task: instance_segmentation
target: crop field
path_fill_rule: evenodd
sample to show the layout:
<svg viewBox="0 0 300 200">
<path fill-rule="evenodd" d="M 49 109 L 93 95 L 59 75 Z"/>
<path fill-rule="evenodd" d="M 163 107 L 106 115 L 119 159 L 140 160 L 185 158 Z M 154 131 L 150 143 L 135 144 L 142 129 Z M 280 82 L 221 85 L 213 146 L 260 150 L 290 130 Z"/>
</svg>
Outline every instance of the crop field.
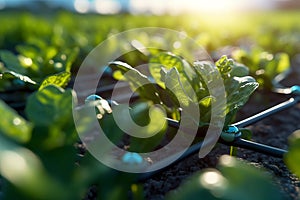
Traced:
<svg viewBox="0 0 300 200">
<path fill-rule="evenodd" d="M 224 14 L 188 14 L 172 15 L 128 14 L 100 15 L 91 13 L 81 14 L 64 10 L 32 12 L 11 9 L 0 11 L 0 200 L 31 199 L 47 200 L 100 199 L 206 199 L 232 199 L 236 200 L 291 199 L 300 199 L 300 84 L 300 14 L 299 10 L 285 11 L 235 12 Z"/>
</svg>

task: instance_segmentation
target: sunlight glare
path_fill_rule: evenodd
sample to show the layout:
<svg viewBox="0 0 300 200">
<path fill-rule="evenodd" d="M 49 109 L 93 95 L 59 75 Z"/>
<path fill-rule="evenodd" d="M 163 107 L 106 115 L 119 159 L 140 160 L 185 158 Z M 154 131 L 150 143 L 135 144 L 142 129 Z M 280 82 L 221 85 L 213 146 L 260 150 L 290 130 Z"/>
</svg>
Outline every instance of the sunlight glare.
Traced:
<svg viewBox="0 0 300 200">
<path fill-rule="evenodd" d="M 172 0 L 162 2 L 161 0 L 130 0 L 130 11 L 135 14 L 144 13 L 149 13 L 159 15 L 166 13 L 173 15 L 182 14 L 191 14 L 189 13 L 204 14 L 228 14 L 228 13 L 232 14 L 238 11 L 256 10 L 263 9 L 270 9 L 272 6 L 270 1 L 264 2 L 265 1 L 255 0 L 208 0 L 210 1 L 204 0 Z"/>
<path fill-rule="evenodd" d="M 116 2 L 118 1 L 106 0 L 97 0 L 95 3 L 95 8 L 98 13 L 103 14 L 115 14 L 121 11 L 122 7 L 121 7 L 120 3 Z"/>
<path fill-rule="evenodd" d="M 130 0 L 130 12 L 134 14 L 144 13 L 147 12 L 149 3 L 151 3 L 147 0 Z"/>
<path fill-rule="evenodd" d="M 209 190 L 210 190 L 211 194 L 218 198 L 223 199 L 224 192 L 228 186 L 228 182 L 222 174 L 218 171 L 214 169 L 210 169 L 202 174 L 201 176 L 200 174 L 199 181 L 200 185 Z"/>
<path fill-rule="evenodd" d="M 77 12 L 81 13 L 85 13 L 89 11 L 89 5 L 90 5 L 88 0 L 75 0 L 74 3 L 74 7 Z"/>
<path fill-rule="evenodd" d="M 208 0 L 210 1 L 204 0 L 186 0 L 183 2 L 184 1 L 180 1 L 180 7 L 188 11 L 193 12 L 206 12 L 210 13 L 229 12 L 237 9 L 240 7 L 239 2 L 241 1 L 231 0 Z"/>
<path fill-rule="evenodd" d="M 0 171 L 4 174 L 3 175 L 10 179 L 10 180 L 15 181 L 15 179 L 21 176 L 26 172 L 27 168 L 27 164 L 24 158 L 22 157 L 18 154 L 12 151 L 5 151 L 1 153 Z"/>
</svg>

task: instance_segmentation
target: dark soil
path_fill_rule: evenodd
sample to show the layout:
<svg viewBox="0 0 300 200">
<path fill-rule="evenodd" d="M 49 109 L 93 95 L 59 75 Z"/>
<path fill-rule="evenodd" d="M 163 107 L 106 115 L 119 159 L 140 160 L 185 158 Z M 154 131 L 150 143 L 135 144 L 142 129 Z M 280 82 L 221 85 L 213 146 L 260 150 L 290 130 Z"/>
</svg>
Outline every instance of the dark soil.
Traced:
<svg viewBox="0 0 300 200">
<path fill-rule="evenodd" d="M 154 177 L 146 181 L 144 185 L 146 199 L 152 200 L 163 199 L 168 192 L 175 189 L 188 177 L 194 173 L 205 168 L 215 168 L 221 155 L 229 154 L 229 147 L 220 144 L 203 159 L 199 159 L 198 155 L 194 155 L 171 167 L 167 170 L 158 174 Z M 253 132 L 252 140 L 261 143 L 269 145 L 287 150 L 288 146 L 287 144 L 288 136 L 296 130 L 300 128 L 300 102 L 297 105 L 293 107 L 269 117 L 248 127 Z M 274 178 L 274 183 L 277 184 L 282 191 L 287 197 L 287 199 L 300 199 L 300 180 L 291 174 L 284 163 L 283 159 L 277 158 L 248 150 L 239 148 L 237 157 L 243 160 L 245 160 L 257 167 L 264 167 Z M 263 91 L 257 91 L 239 113 L 237 117 L 237 121 L 241 120 L 266 109 L 272 106 L 289 99 L 288 96 L 281 95 Z M 293 84 L 300 83 L 300 76 L 299 75 L 292 74 L 284 84 L 290 86 Z"/>
</svg>

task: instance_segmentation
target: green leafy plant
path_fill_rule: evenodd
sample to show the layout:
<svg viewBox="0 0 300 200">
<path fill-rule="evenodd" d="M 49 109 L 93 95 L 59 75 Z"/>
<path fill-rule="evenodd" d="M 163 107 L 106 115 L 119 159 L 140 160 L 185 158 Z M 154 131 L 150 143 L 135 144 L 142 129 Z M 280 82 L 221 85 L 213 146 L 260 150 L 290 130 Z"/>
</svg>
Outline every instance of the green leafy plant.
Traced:
<svg viewBox="0 0 300 200">
<path fill-rule="evenodd" d="M 114 171 L 102 165 L 87 152 L 78 154 L 79 139 L 74 127 L 71 107 L 75 91 L 64 88 L 86 55 L 98 44 L 112 34 L 133 28 L 149 26 L 170 28 L 176 30 L 183 30 L 206 48 L 210 53 L 226 45 L 236 45 L 249 48 L 248 42 L 257 46 L 258 50 L 245 51 L 241 50 L 234 54 L 234 59 L 250 68 L 250 74 L 265 88 L 272 88 L 271 82 L 274 77 L 288 68 L 288 60 L 299 53 L 299 12 L 287 13 L 265 13 L 259 16 L 250 15 L 242 18 L 243 25 L 234 20 L 216 24 L 204 19 L 187 16 L 176 17 L 168 16 L 139 16 L 121 15 L 115 16 L 89 15 L 78 15 L 73 13 L 61 12 L 51 15 L 36 15 L 19 11 L 1 12 L 0 45 L 0 111 L 3 116 L 0 121 L 0 199 L 83 199 L 90 187 L 97 187 L 97 199 L 123 199 L 128 197 L 128 191 L 133 192 L 133 198 L 143 199 L 141 185 L 133 184 L 135 176 Z M 114 76 L 121 78 L 125 72 L 132 71 L 132 76 L 128 75 L 124 78 L 131 84 L 132 89 L 136 89 L 144 100 L 131 106 L 130 113 L 135 121 L 140 125 L 149 124 L 149 110 L 152 105 L 161 102 L 170 118 L 180 120 L 179 101 L 186 100 L 190 90 L 195 90 L 201 113 L 199 125 L 205 127 L 210 121 L 210 107 L 214 97 L 208 93 L 205 82 L 216 78 L 215 74 L 211 74 L 206 70 L 215 67 L 213 63 L 203 62 L 189 63 L 177 55 L 165 52 L 154 52 L 149 59 L 141 54 L 132 54 L 122 57 L 122 61 L 133 66 L 147 62 L 151 65 L 149 69 L 151 73 L 148 77 L 126 64 L 118 62 L 113 64 L 120 73 Z M 206 171 L 195 178 L 195 182 L 187 187 L 181 194 L 177 192 L 169 197 L 185 199 L 191 195 L 198 195 L 213 199 L 225 197 L 243 199 L 273 198 L 274 194 L 280 196 L 262 175 L 237 161 L 230 159 L 230 166 L 221 163 L 218 171 L 214 170 Z M 227 125 L 233 120 L 236 112 L 246 101 L 257 84 L 252 78 L 246 77 L 249 70 L 244 66 L 224 57 L 215 64 L 224 81 L 228 102 L 224 111 Z M 298 133 L 290 138 L 289 152 L 284 158 L 290 170 L 299 176 L 299 150 Z M 128 143 L 132 151 L 147 151 L 160 143 L 164 133 L 164 129 L 156 137 L 144 140 L 132 137 Z M 115 124 L 110 113 L 102 113 L 104 117 L 99 121 L 112 141 L 119 141 L 124 134 Z M 208 172 L 214 172 L 221 177 L 217 185 L 199 185 L 199 176 L 203 177 Z M 147 45 L 151 43 L 149 35 L 143 33 L 133 38 Z M 107 51 L 113 50 L 119 47 L 121 41 L 113 41 Z M 182 98 L 178 100 L 166 86 L 172 86 Z M 21 101 L 25 107 L 25 113 L 21 106 L 16 110 L 12 109 L 17 101 Z M 164 38 L 169 36 L 160 35 L 156 41 L 164 43 Z M 89 126 L 83 123 L 80 128 L 88 132 Z M 157 85 L 152 84 L 139 87 L 146 80 Z M 162 118 L 161 113 L 156 112 L 157 118 Z M 85 106 L 94 108 L 95 104 Z M 183 49 L 189 53 L 191 49 Z M 85 112 L 83 107 L 79 112 Z M 248 191 L 249 183 L 251 187 Z"/>
<path fill-rule="evenodd" d="M 260 84 L 262 88 L 270 90 L 274 87 L 273 82 L 274 78 L 281 73 L 286 72 L 291 67 L 289 55 L 285 53 L 279 53 L 273 54 L 262 50 L 262 49 L 257 48 L 250 51 L 247 51 L 240 49 L 233 52 L 233 58 L 249 67 L 251 75 L 255 77 Z"/>
<path fill-rule="evenodd" d="M 238 109 L 245 104 L 252 92 L 258 87 L 258 83 L 252 77 L 248 76 L 248 71 L 246 67 L 233 61 L 224 56 L 214 64 L 209 62 L 196 62 L 192 65 L 179 56 L 166 52 L 162 52 L 151 57 L 149 61 L 149 70 L 152 75 L 148 77 L 136 69 L 123 62 L 117 61 L 111 63 L 110 65 L 113 69 L 115 78 L 128 81 L 133 91 L 138 92 L 141 98 L 152 101 L 153 103 L 160 104 L 168 111 L 168 116 L 176 120 L 180 120 L 180 103 L 184 104 L 190 97 L 194 102 L 198 102 L 201 114 L 199 126 L 204 126 L 209 124 L 211 116 L 211 105 L 212 101 L 218 101 L 219 96 L 212 96 L 206 84 L 220 80 L 224 83 L 227 101 L 226 108 L 219 108 L 224 110 L 223 114 L 226 118 L 224 126 L 226 126 L 234 120 L 235 115 Z M 212 85 L 213 89 L 217 90 L 220 85 Z M 154 86 L 151 81 L 158 85 L 159 87 Z M 176 96 L 181 98 L 177 100 Z"/>
<path fill-rule="evenodd" d="M 72 103 L 75 97 L 74 92 L 70 89 L 65 90 L 52 84 L 42 88 L 31 95 L 27 102 L 25 113 L 26 119 L 20 116 L 12 109 L 7 106 L 4 102 L 0 101 L 0 111 L 7 117 L 0 122 L 0 173 L 4 180 L 2 189 L 3 195 L 3 199 L 78 199 L 84 197 L 92 185 L 96 185 L 99 194 L 98 198 L 109 199 L 121 199 L 130 190 L 130 186 L 135 179 L 135 175 L 123 173 L 119 173 L 103 165 L 92 157 L 87 151 L 83 158 L 77 152 L 75 145 L 79 140 L 75 127 L 72 112 Z M 88 124 L 82 124 L 82 129 L 88 130 Z"/>
<path fill-rule="evenodd" d="M 2 77 L 2 81 L 7 81 L 16 79 L 26 83 L 34 85 L 37 83 L 41 84 L 41 83 L 47 76 L 63 72 L 67 72 L 70 73 L 71 67 L 74 60 L 78 53 L 78 48 L 73 51 L 69 51 L 68 55 L 57 52 L 59 50 L 53 47 L 45 49 L 46 47 L 38 49 L 33 48 L 34 47 L 29 48 L 29 46 L 22 46 L 21 54 L 16 55 L 6 50 L 0 51 L 0 58 L 3 64 L 4 64 L 0 70 Z M 13 87 L 17 85 L 10 81 L 10 83 L 2 84 L 4 86 L 9 86 Z M 5 88 L 0 88 L 1 90 L 5 90 Z M 32 48 L 35 50 L 30 49 Z"/>
</svg>

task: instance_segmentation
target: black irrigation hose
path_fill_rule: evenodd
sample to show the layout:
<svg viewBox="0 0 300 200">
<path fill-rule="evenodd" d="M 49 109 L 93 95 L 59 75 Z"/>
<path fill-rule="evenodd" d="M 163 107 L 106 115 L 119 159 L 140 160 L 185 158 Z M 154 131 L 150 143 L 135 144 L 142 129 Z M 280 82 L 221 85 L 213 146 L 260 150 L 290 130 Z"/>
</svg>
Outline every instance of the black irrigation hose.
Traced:
<svg viewBox="0 0 300 200">
<path fill-rule="evenodd" d="M 228 142 L 224 140 L 220 137 L 218 141 L 218 143 L 220 143 L 229 146 L 233 146 L 242 148 L 255 151 L 258 152 L 280 158 L 283 158 L 284 154 L 288 152 L 287 151 L 282 149 L 262 144 L 254 142 L 240 138 L 239 134 L 232 142 Z M 195 144 L 190 147 L 174 162 L 170 165 L 155 171 L 145 173 L 141 174 L 138 178 L 138 182 L 143 182 L 151 178 L 158 173 L 163 171 L 170 167 L 195 154 L 200 150 L 202 146 L 202 142 L 198 142 L 200 143 Z M 169 119 L 167 117 L 168 125 L 175 128 L 179 128 L 179 122 L 175 120 Z"/>
<path fill-rule="evenodd" d="M 277 148 L 262 144 L 246 140 L 239 137 L 236 137 L 234 141 L 230 142 L 224 141 L 221 137 L 218 142 L 229 146 L 234 146 L 256 151 L 262 153 L 276 157 L 282 158 L 286 151 L 282 149 Z M 300 97 L 296 95 L 296 97 L 290 99 L 266 110 L 253 116 L 236 123 L 232 124 L 232 126 L 235 126 L 240 128 L 248 126 L 257 122 L 269 116 L 274 114 L 291 107 L 300 102 Z M 199 143 L 189 148 L 178 160 L 184 159 L 185 158 L 192 154 L 196 153 L 201 147 L 201 143 Z M 179 122 L 175 120 L 167 118 L 168 124 L 170 126 L 175 128 L 179 128 Z M 106 90 L 105 90 L 101 90 L 101 92 L 110 92 Z M 107 87 L 107 88 L 111 88 L 114 86 L 109 86 L 111 87 Z M 126 87 L 125 85 L 121 87 Z"/>
<path fill-rule="evenodd" d="M 240 138 L 239 138 L 227 144 L 228 145 L 238 147 L 246 149 L 251 150 L 258 152 L 275 157 L 282 158 L 283 158 L 284 154 L 288 152 L 287 151 L 282 149 L 266 145 L 258 143 Z M 220 143 L 226 144 L 226 142 L 222 142 Z"/>
<path fill-rule="evenodd" d="M 287 151 L 274 147 L 268 146 L 263 144 L 257 143 L 239 138 L 238 137 L 235 141 L 231 142 L 227 142 L 221 139 L 220 138 L 218 142 L 225 145 L 239 147 L 269 155 L 280 158 L 283 158 L 284 154 L 288 152 Z M 163 171 L 170 167 L 195 154 L 199 151 L 202 145 L 202 143 L 200 142 L 190 147 L 174 162 L 170 165 L 155 171 L 145 173 L 141 174 L 138 178 L 138 182 L 143 182 L 151 178 L 158 173 Z"/>
<path fill-rule="evenodd" d="M 299 102 L 300 102 L 300 97 L 294 97 L 296 98 L 291 98 L 288 100 L 270 108 L 262 112 L 248 118 L 236 123 L 233 124 L 231 124 L 240 128 L 248 126 L 253 124 L 265 118 L 281 111 L 291 107 L 295 105 Z"/>
<path fill-rule="evenodd" d="M 223 140 L 222 138 L 219 138 L 218 143 L 225 144 L 225 145 L 239 147 L 244 148 L 250 150 L 252 150 L 269 155 L 276 157 L 282 158 L 283 156 L 287 151 L 274 147 L 258 143 L 247 140 L 240 138 L 240 136 L 237 136 L 232 142 L 228 142 Z M 194 153 L 200 149 L 201 145 L 201 142 L 200 144 L 196 144 L 196 146 L 192 146 L 191 149 L 186 150 L 188 151 L 187 154 L 190 155 L 192 151 Z M 179 122 L 174 121 L 176 120 L 168 119 L 167 117 L 168 124 L 173 127 L 175 128 L 179 128 Z"/>
<path fill-rule="evenodd" d="M 234 140 L 229 142 L 222 139 L 222 137 L 220 137 L 217 142 L 228 146 L 233 146 L 251 150 L 275 157 L 282 158 L 287 151 L 282 149 L 266 145 L 243 139 L 242 139 L 240 134 L 236 134 Z M 198 152 L 201 148 L 203 143 L 199 142 L 199 143 L 195 144 L 190 147 L 174 162 L 170 165 L 155 171 L 141 174 L 138 179 L 139 182 L 142 182 L 152 177 L 156 174 L 168 168 L 190 156 Z M 290 106 L 281 106 L 266 110 L 269 114 L 268 116 L 272 113 L 273 115 L 275 111 L 278 112 L 283 109 L 291 106 L 290 103 L 285 103 Z M 169 118 L 166 118 L 167 121 L 169 126 L 178 129 L 180 125 L 180 122 Z M 266 116 L 265 111 L 256 115 L 259 116 L 250 120 L 252 123 L 254 120 L 261 119 L 260 116 Z M 244 120 L 242 121 L 235 124 L 244 124 Z M 114 102 L 115 106 L 119 103 Z M 298 98 L 294 100 L 297 101 L 300 99 Z"/>
<path fill-rule="evenodd" d="M 224 140 L 220 137 L 218 142 L 229 146 L 233 146 L 251 150 L 276 157 L 282 158 L 287 151 L 282 149 L 262 144 L 247 140 L 243 139 L 238 136 L 232 142 L 228 142 Z M 248 126 L 257 122 L 267 117 L 284 110 L 293 106 L 300 101 L 300 97 L 297 96 L 270 108 L 262 112 L 241 121 L 233 124 L 233 126 L 236 126 L 240 128 Z M 140 175 L 138 179 L 139 182 L 142 182 L 152 177 L 156 174 L 175 164 L 196 153 L 201 149 L 202 143 L 200 142 L 190 147 L 174 162 L 170 165 L 157 171 L 145 173 Z M 175 120 L 166 118 L 170 127 L 179 128 L 179 122 Z M 96 91 L 100 93 L 105 92 L 110 92 L 106 89 L 113 87 L 112 86 L 105 88 Z M 290 89 L 286 89 L 285 94 L 290 95 L 291 93 Z M 125 85 L 122 87 L 126 87 Z"/>
</svg>

